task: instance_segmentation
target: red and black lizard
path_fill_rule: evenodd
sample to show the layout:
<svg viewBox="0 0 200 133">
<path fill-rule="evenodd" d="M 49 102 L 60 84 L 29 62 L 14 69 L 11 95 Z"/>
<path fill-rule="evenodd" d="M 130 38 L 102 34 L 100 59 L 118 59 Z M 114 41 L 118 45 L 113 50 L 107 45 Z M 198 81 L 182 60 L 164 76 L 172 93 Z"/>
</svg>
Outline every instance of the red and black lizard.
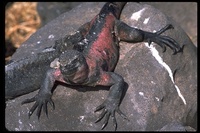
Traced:
<svg viewBox="0 0 200 133">
<path fill-rule="evenodd" d="M 48 69 L 44 80 L 40 87 L 38 94 L 34 97 L 30 99 L 27 99 L 21 103 L 23 104 L 33 102 L 35 102 L 29 112 L 29 116 L 31 116 L 37 107 L 37 116 L 40 117 L 40 113 L 42 108 L 43 108 L 47 115 L 47 103 L 50 103 L 54 108 L 54 104 L 51 98 L 52 96 L 51 91 L 55 81 L 60 81 L 70 85 L 99 86 L 109 86 L 110 90 L 108 95 L 106 99 L 101 105 L 97 107 L 95 111 L 103 110 L 101 114 L 96 121 L 96 122 L 100 121 L 105 116 L 105 120 L 102 129 L 106 126 L 110 117 L 112 118 L 116 131 L 117 125 L 115 115 L 115 111 L 124 118 L 127 119 L 127 118 L 122 112 L 119 108 L 121 98 L 125 83 L 123 77 L 113 71 L 118 61 L 119 57 L 119 41 L 124 41 L 133 43 L 142 42 L 147 42 L 149 43 L 154 42 L 163 48 L 165 52 L 166 46 L 170 47 L 174 52 L 174 54 L 181 51 L 180 45 L 173 39 L 167 36 L 159 35 L 169 29 L 173 28 L 173 26 L 169 24 L 160 30 L 155 33 L 145 31 L 131 27 L 119 20 L 120 14 L 126 2 L 114 2 L 112 3 L 106 3 L 101 10 L 99 14 L 94 17 L 91 21 L 83 25 L 79 28 L 75 34 L 67 36 L 63 39 L 60 48 L 61 54 L 57 62 L 58 66 L 57 67 Z M 68 44 L 72 46 L 71 50 L 67 49 Z M 55 65 L 55 61 L 51 64 Z"/>
</svg>

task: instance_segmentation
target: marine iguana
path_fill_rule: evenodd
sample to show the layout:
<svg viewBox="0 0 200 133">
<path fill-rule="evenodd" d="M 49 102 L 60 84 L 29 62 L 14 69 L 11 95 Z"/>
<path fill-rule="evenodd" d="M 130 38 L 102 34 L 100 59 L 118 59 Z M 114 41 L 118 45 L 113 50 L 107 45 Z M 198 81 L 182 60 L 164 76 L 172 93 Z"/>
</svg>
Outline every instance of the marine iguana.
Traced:
<svg viewBox="0 0 200 133">
<path fill-rule="evenodd" d="M 32 98 L 24 100 L 21 104 L 35 102 L 29 112 L 29 116 L 31 116 L 37 107 L 37 112 L 36 114 L 39 119 L 41 110 L 43 108 L 47 116 L 47 103 L 50 103 L 54 108 L 54 104 L 51 98 L 52 94 L 51 90 L 56 80 L 70 85 L 101 86 L 109 86 L 110 90 L 106 99 L 102 104 L 97 107 L 95 111 L 103 110 L 99 117 L 97 118 L 96 122 L 100 121 L 103 117 L 106 117 L 101 129 L 104 129 L 108 122 L 110 117 L 112 117 L 115 129 L 117 129 L 117 122 L 115 116 L 115 111 L 124 118 L 128 119 L 125 114 L 123 114 L 119 107 L 125 82 L 122 76 L 114 72 L 114 70 L 119 58 L 119 42 L 124 41 L 132 43 L 143 42 L 148 42 L 150 46 L 153 41 L 163 48 L 163 53 L 167 46 L 173 50 L 174 54 L 181 51 L 181 46 L 173 39 L 167 36 L 160 35 L 167 30 L 174 27 L 170 24 L 166 25 L 165 27 L 154 33 L 145 31 L 131 27 L 119 20 L 121 12 L 126 2 L 115 2 L 109 3 L 109 2 L 104 5 L 99 14 L 94 17 L 91 21 L 86 23 L 79 28 L 75 34 L 67 36 L 58 40 L 53 50 L 47 51 L 30 57 L 23 61 L 12 62 L 6 66 L 6 98 L 14 98 L 20 95 L 28 93 L 39 88 L 40 89 L 37 95 Z M 13 82 L 16 76 L 21 76 L 27 79 L 21 78 L 24 82 L 31 81 L 29 85 L 23 86 L 23 81 Z M 34 68 L 30 68 L 36 66 L 39 68 L 37 73 L 33 72 Z M 27 74 L 32 76 L 23 76 Z"/>
</svg>

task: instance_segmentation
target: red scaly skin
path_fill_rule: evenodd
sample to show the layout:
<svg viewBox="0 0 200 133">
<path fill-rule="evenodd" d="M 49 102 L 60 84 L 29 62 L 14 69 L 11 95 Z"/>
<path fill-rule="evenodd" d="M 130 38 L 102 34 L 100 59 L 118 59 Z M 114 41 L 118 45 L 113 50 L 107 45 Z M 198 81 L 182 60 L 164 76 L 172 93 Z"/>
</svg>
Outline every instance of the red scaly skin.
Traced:
<svg viewBox="0 0 200 133">
<path fill-rule="evenodd" d="M 97 40 L 93 43 L 91 48 L 90 48 L 88 53 L 86 57 L 87 62 L 89 66 L 93 67 L 101 67 L 103 62 L 106 62 L 107 67 L 108 67 L 106 71 L 112 71 L 114 68 L 118 60 L 119 53 L 119 49 L 118 48 L 113 40 L 113 30 L 115 18 L 113 15 L 114 14 L 110 14 L 106 16 L 105 21 L 104 27 L 102 29 L 99 35 L 98 36 Z M 100 64 L 96 64 L 96 62 L 98 63 Z M 95 54 L 95 59 L 94 57 Z M 93 65 L 94 63 L 94 66 Z"/>
</svg>

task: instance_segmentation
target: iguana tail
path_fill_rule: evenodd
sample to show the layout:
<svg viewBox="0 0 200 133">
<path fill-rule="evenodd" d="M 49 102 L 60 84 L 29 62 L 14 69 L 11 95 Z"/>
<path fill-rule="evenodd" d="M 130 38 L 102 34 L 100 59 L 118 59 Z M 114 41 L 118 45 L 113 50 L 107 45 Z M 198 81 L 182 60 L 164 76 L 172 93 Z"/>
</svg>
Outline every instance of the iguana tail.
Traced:
<svg viewBox="0 0 200 133">
<path fill-rule="evenodd" d="M 14 61 L 10 63 L 5 66 L 5 99 L 12 99 L 18 97 L 18 96 L 26 94 L 36 90 L 39 89 L 39 88 L 47 70 L 50 68 L 50 64 L 54 59 L 58 57 L 58 53 L 53 50 L 51 51 L 45 51 L 41 53 L 29 56 L 19 60 Z"/>
</svg>

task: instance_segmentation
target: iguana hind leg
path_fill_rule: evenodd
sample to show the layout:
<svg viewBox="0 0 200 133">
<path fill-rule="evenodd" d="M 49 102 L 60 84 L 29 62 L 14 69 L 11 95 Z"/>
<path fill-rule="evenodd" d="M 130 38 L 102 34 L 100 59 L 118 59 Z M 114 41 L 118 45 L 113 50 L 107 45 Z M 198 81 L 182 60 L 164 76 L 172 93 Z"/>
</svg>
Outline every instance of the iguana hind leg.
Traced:
<svg viewBox="0 0 200 133">
<path fill-rule="evenodd" d="M 151 42 L 154 42 L 158 44 L 158 45 L 162 47 L 164 53 L 166 46 L 170 47 L 173 51 L 173 54 L 177 54 L 176 53 L 181 51 L 182 47 L 173 39 L 171 37 L 167 36 L 159 35 L 161 34 L 167 30 L 172 29 L 173 29 L 173 26 L 170 24 L 167 25 L 158 31 L 154 33 L 149 32 L 145 31 L 135 28 L 129 26 L 123 22 L 119 20 L 116 20 L 115 31 L 117 37 L 122 41 L 130 42 L 134 43 L 141 42 L 148 42 L 150 46 Z"/>
</svg>

